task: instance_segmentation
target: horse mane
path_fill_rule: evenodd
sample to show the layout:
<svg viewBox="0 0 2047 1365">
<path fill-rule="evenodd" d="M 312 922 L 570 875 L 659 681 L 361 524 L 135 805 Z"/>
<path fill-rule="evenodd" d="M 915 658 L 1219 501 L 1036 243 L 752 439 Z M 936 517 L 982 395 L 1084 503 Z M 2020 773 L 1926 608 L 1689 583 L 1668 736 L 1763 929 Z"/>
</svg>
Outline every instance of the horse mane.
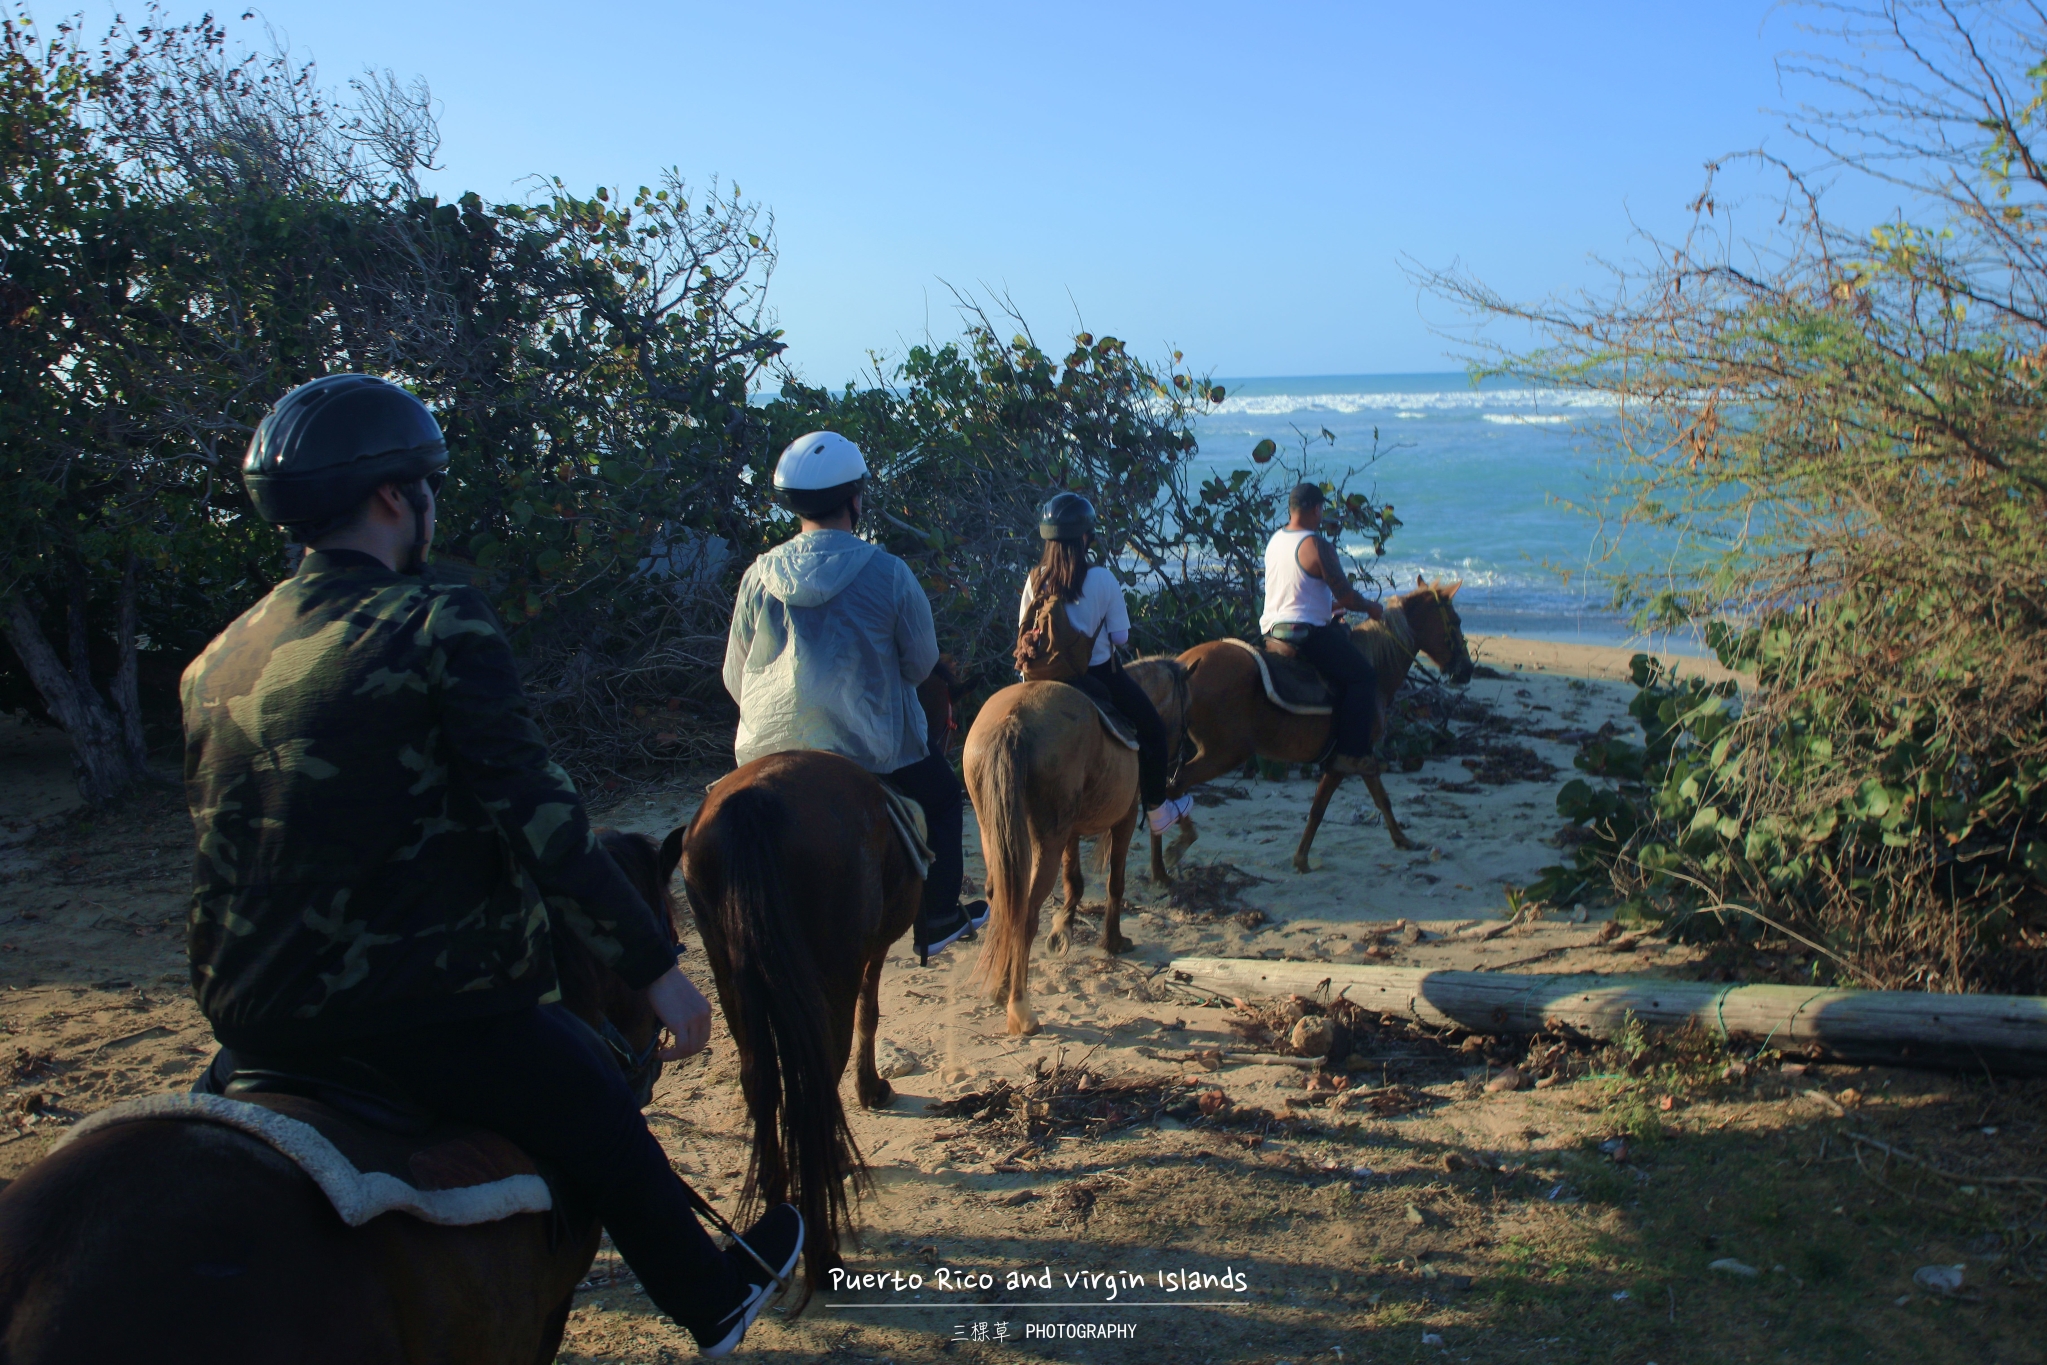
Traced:
<svg viewBox="0 0 2047 1365">
<path fill-rule="evenodd" d="M 1411 662 L 1427 655 L 1432 663 L 1442 667 L 1424 648 L 1422 632 L 1416 628 L 1407 608 L 1410 602 L 1426 599 L 1438 604 L 1439 616 L 1455 610 L 1449 604 L 1456 585 L 1446 594 L 1442 584 L 1423 581 L 1410 591 L 1392 595 L 1386 603 L 1386 612 L 1399 611 L 1407 622 L 1413 649 L 1401 644 L 1384 624 L 1378 621 L 1368 621 L 1352 629 L 1353 642 L 1383 678 L 1389 669 L 1403 676 Z M 1453 645 L 1458 637 L 1453 634 L 1446 646 Z"/>
<path fill-rule="evenodd" d="M 550 937 L 562 1007 L 593 1024 L 602 1017 L 634 1012 L 645 1005 L 605 965 L 566 919 L 586 913 L 579 906 L 550 904 Z M 679 942 L 675 921 L 675 904 L 662 875 L 660 846 L 646 835 L 602 827 L 594 832 L 598 843 L 648 905 L 671 947 Z"/>
<path fill-rule="evenodd" d="M 1351 631 L 1352 643 L 1371 665 L 1376 676 L 1382 680 L 1404 678 L 1412 662 L 1420 651 L 1404 646 L 1384 624 L 1378 621 L 1368 621 Z M 1403 597 L 1397 596 L 1392 600 L 1396 606 L 1405 602 Z"/>
</svg>

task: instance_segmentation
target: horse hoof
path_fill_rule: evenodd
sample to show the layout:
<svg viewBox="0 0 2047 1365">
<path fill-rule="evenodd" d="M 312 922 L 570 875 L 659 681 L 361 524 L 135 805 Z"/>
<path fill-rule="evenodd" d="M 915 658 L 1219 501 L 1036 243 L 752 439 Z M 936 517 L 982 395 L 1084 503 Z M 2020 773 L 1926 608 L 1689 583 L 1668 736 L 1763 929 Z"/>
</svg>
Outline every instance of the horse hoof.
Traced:
<svg viewBox="0 0 2047 1365">
<path fill-rule="evenodd" d="M 859 1086 L 859 1098 L 863 1107 L 869 1109 L 881 1109 L 889 1106 L 894 1096 L 893 1088 L 887 1080 L 877 1077 L 871 1086 L 863 1081 Z"/>
<path fill-rule="evenodd" d="M 1041 1026 L 1034 1016 L 1020 1023 L 1013 1017 L 1008 1024 L 1008 1032 L 1015 1036 L 1032 1036 L 1041 1032 Z"/>
<path fill-rule="evenodd" d="M 1134 943 L 1119 933 L 1104 939 L 1103 947 L 1108 953 L 1115 954 L 1126 953 L 1134 948 Z"/>
<path fill-rule="evenodd" d="M 1063 930 L 1054 930 L 1047 935 L 1045 942 L 1048 953 L 1061 957 L 1067 955 L 1070 945 L 1069 935 Z"/>
<path fill-rule="evenodd" d="M 1296 855 L 1292 863 L 1294 871 L 1298 873 L 1305 874 L 1310 871 L 1308 861 L 1304 856 Z"/>
</svg>

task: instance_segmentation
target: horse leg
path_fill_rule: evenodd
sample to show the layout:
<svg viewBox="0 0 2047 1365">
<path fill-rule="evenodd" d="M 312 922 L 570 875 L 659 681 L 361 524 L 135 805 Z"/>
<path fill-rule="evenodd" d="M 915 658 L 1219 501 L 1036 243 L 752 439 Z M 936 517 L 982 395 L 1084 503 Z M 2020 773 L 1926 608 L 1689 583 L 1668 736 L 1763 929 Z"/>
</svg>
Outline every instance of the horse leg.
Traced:
<svg viewBox="0 0 2047 1365">
<path fill-rule="evenodd" d="M 879 1076 L 876 1060 L 876 1044 L 878 1028 L 878 986 L 886 954 L 870 959 L 864 966 L 856 1015 L 856 1093 L 863 1108 L 874 1109 L 886 1107 L 893 1098 L 893 1090 L 887 1080 Z"/>
<path fill-rule="evenodd" d="M 1029 944 L 1036 935 L 1040 909 L 1050 893 L 1053 865 L 1041 845 L 1034 860 L 1027 901 L 1028 909 L 1025 927 L 1025 949 L 1011 968 L 1007 982 L 1006 1025 L 1009 1034 L 1022 1036 L 1034 1035 L 1041 1029 L 1028 999 Z M 1048 951 L 1052 940 L 1048 935 Z"/>
<path fill-rule="evenodd" d="M 1414 850 L 1420 847 L 1403 833 L 1396 819 L 1379 770 L 1376 764 L 1364 774 L 1364 779 L 1396 847 L 1405 850 Z"/>
<path fill-rule="evenodd" d="M 1127 952 L 1135 945 L 1120 933 L 1120 920 L 1126 884 L 1126 861 L 1129 847 L 1140 811 L 1134 806 L 1132 812 L 1110 830 L 1111 847 L 1107 905 L 1101 942 L 1104 950 L 1112 954 Z"/>
<path fill-rule="evenodd" d="M 1150 832 L 1151 865 L 1148 877 L 1154 885 L 1168 885 L 1172 879 L 1168 869 L 1177 870 L 1183 863 L 1186 851 L 1198 839 L 1198 831 L 1190 813 L 1174 825 L 1174 838 L 1170 850 L 1166 850 L 1162 835 Z"/>
<path fill-rule="evenodd" d="M 1332 771 L 1323 774 L 1318 783 L 1306 827 L 1293 859 L 1293 867 L 1296 872 L 1305 873 L 1309 871 L 1308 856 L 1311 845 L 1331 799 L 1343 779 L 1343 773 Z"/>
<path fill-rule="evenodd" d="M 1055 913 L 1053 927 L 1047 938 L 1047 951 L 1063 957 L 1070 949 L 1072 925 L 1084 895 L 1084 876 L 1080 866 L 1078 833 L 1069 837 L 1062 854 L 1064 902 Z"/>
</svg>

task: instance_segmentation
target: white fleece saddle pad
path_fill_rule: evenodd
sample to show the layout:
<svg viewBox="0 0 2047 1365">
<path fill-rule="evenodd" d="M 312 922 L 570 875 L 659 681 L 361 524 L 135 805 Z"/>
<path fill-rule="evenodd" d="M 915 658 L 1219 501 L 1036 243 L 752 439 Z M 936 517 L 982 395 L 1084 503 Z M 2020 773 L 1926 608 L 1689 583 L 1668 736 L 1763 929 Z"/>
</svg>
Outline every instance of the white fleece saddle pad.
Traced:
<svg viewBox="0 0 2047 1365">
<path fill-rule="evenodd" d="M 262 1142 L 292 1161 L 322 1190 L 346 1226 L 358 1227 L 386 1213 L 399 1212 L 439 1226 L 468 1226 L 552 1208 L 551 1191 L 530 1160 L 515 1144 L 493 1133 L 466 1127 L 437 1127 L 416 1139 L 375 1129 L 300 1096 L 266 1095 L 248 1100 L 182 1092 L 125 1101 L 92 1114 L 69 1130 L 57 1147 L 119 1124 L 150 1120 L 199 1122 L 230 1128 Z"/>
</svg>

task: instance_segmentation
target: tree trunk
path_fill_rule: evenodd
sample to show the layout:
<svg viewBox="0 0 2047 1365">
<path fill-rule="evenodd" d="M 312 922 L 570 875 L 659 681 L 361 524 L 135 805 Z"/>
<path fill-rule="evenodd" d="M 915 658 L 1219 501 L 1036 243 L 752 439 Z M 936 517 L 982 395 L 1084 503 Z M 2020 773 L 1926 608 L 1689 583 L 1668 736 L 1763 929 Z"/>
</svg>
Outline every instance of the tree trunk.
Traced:
<svg viewBox="0 0 2047 1365">
<path fill-rule="evenodd" d="M 6 597 L 0 626 L 50 712 L 70 735 L 74 754 L 74 770 L 81 795 L 89 805 L 102 806 L 123 792 L 142 774 L 132 757 L 120 723 L 88 679 L 83 684 L 67 669 L 44 634 L 36 613 L 20 594 Z M 74 647 L 82 631 L 74 622 L 71 631 Z"/>
<path fill-rule="evenodd" d="M 119 663 L 111 685 L 111 698 L 121 721 L 122 735 L 130 763 L 141 774 L 148 775 L 148 754 L 139 698 L 139 666 L 137 638 L 139 625 L 137 597 L 138 556 L 131 550 L 127 555 L 120 587 L 118 637 Z"/>
<path fill-rule="evenodd" d="M 1632 1018 L 1649 1027 L 1674 1028 L 1690 1024 L 1731 1042 L 1811 1052 L 1839 1060 L 2047 1075 L 2047 997 L 1967 995 L 1763 985 L 1738 986 L 1637 976 L 1535 975 L 1266 960 L 1186 958 L 1172 961 L 1171 979 L 1223 995 L 1272 996 L 1295 993 L 1326 1000 L 1338 994 L 1368 1009 L 1480 1034 L 1528 1034 L 1559 1028 L 1599 1039 L 1613 1038 Z"/>
<path fill-rule="evenodd" d="M 66 621 L 68 629 L 67 647 L 71 678 L 80 689 L 92 690 L 88 622 L 89 600 L 86 568 L 76 554 L 67 556 L 69 587 Z"/>
</svg>

